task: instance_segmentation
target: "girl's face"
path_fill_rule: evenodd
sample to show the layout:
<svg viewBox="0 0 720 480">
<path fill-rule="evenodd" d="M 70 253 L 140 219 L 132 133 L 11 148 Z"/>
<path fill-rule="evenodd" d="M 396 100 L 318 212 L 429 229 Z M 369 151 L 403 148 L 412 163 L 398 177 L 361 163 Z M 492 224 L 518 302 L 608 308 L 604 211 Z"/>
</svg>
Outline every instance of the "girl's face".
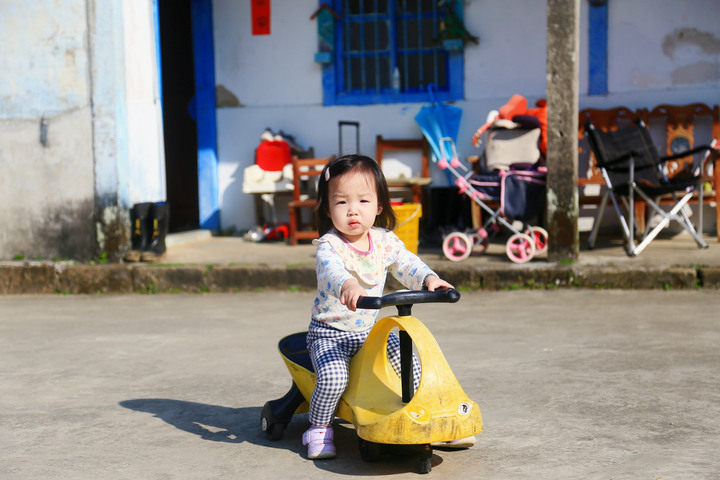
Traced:
<svg viewBox="0 0 720 480">
<path fill-rule="evenodd" d="M 383 209 L 378 204 L 376 188 L 371 176 L 362 172 L 352 170 L 338 177 L 331 178 L 328 184 L 329 214 L 334 227 L 351 243 L 365 240 L 369 231 L 373 225 L 376 217 Z"/>
</svg>

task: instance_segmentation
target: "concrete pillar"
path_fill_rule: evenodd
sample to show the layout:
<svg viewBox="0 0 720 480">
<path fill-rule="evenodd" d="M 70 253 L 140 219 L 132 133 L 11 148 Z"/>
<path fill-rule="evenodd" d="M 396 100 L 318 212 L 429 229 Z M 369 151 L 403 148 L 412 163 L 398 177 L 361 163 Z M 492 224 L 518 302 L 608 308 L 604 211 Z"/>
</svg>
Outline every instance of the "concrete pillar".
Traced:
<svg viewBox="0 0 720 480">
<path fill-rule="evenodd" d="M 579 100 L 578 93 L 580 0 L 547 0 L 547 67 L 546 74 L 548 111 L 547 180 L 547 222 L 549 238 L 548 257 L 551 262 L 575 262 L 578 257 L 578 202 L 577 179 L 578 144 L 577 133 Z"/>
<path fill-rule="evenodd" d="M 125 75 L 125 53 L 124 46 L 122 0 L 88 0 L 88 25 L 92 114 L 93 118 L 93 152 L 95 175 L 95 228 L 97 237 L 96 256 L 107 255 L 108 260 L 119 261 L 129 237 L 128 202 L 128 150 L 127 111 Z"/>
</svg>

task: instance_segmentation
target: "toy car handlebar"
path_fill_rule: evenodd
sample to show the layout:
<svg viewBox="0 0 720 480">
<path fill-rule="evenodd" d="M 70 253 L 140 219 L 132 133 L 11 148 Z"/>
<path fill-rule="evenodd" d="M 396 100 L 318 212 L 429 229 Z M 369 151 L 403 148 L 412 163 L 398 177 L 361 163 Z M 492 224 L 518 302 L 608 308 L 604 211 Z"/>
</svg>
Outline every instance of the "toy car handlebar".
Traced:
<svg viewBox="0 0 720 480">
<path fill-rule="evenodd" d="M 419 290 L 402 291 L 390 293 L 379 297 L 359 297 L 357 304 L 357 308 L 372 309 L 378 309 L 389 306 L 410 306 L 414 304 L 429 303 L 454 303 L 460 300 L 460 294 L 456 289 L 444 288 L 435 291 Z"/>
</svg>

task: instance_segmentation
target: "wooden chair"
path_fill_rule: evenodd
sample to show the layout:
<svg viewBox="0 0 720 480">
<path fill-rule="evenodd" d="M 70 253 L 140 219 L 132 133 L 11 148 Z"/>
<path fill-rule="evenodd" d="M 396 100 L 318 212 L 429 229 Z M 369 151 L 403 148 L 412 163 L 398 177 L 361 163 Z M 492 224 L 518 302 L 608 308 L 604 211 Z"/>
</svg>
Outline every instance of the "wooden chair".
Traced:
<svg viewBox="0 0 720 480">
<path fill-rule="evenodd" d="M 382 162 L 386 152 L 396 151 L 419 151 L 421 155 L 421 165 L 420 172 L 413 172 L 412 176 L 408 178 L 387 178 L 388 186 L 391 190 L 410 190 L 413 203 L 423 203 L 423 188 L 431 183 L 429 163 L 430 161 L 430 149 L 425 139 L 385 139 L 380 135 L 376 135 L 376 161 L 382 170 Z"/>
<path fill-rule="evenodd" d="M 709 145 L 712 139 L 720 140 L 720 107 L 716 105 L 712 108 L 702 103 L 696 103 L 685 105 L 659 105 L 650 110 L 640 110 L 640 116 L 648 126 L 652 135 L 663 140 L 659 147 L 663 155 L 670 156 L 679 152 L 691 150 L 701 144 Z M 702 165 L 691 155 L 668 162 L 666 168 L 666 175 L 670 178 L 691 174 L 694 167 L 700 167 L 704 176 L 703 180 L 712 186 L 711 192 L 700 189 L 697 196 L 691 203 L 711 204 L 720 202 L 720 187 L 718 179 L 720 175 L 720 156 L 717 152 L 705 158 Z M 696 128 L 703 120 L 708 127 L 705 133 L 711 133 L 700 138 Z M 702 231 L 703 209 L 699 207 L 697 230 Z M 716 226 L 720 224 L 720 210 L 716 208 Z M 664 198 L 659 202 L 667 203 L 670 199 Z M 720 242 L 720 227 L 717 234 Z M 708 175 L 711 167 L 713 175 Z"/>
<path fill-rule="evenodd" d="M 294 156 L 291 158 L 293 171 L 293 199 L 288 203 L 289 217 L 289 245 L 297 245 L 300 240 L 310 240 L 318 238 L 318 232 L 315 225 L 315 208 L 317 204 L 316 193 L 316 178 L 321 174 L 323 166 L 329 162 L 332 158 L 322 158 L 300 159 Z M 303 221 L 302 210 L 311 210 L 310 221 Z"/>
</svg>

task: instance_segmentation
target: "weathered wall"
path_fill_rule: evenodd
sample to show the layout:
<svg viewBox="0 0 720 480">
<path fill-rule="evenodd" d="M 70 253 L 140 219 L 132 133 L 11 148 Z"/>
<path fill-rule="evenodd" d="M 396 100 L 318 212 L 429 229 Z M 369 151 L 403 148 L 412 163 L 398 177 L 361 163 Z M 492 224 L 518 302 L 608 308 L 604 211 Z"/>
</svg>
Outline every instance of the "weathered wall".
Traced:
<svg viewBox="0 0 720 480">
<path fill-rule="evenodd" d="M 36 119 L 0 120 L 0 172 L 0 196 L 2 200 L 0 204 L 0 259 L 20 255 L 33 258 L 85 258 L 94 251 L 93 210 L 93 176 L 92 163 L 86 160 L 92 158 L 91 138 L 87 133 L 90 127 L 90 112 L 88 106 L 76 110 L 46 116 L 48 133 L 46 146 L 40 145 L 40 122 Z"/>
<path fill-rule="evenodd" d="M 70 0 L 59 6 L 49 0 L 30 3 L 8 0 L 0 3 L 0 29 L 3 33 L 3 40 L 0 44 L 0 138 L 0 226 L 0 259 L 20 255 L 31 257 L 85 257 L 94 250 L 93 212 L 94 180 L 92 156 L 92 124 L 90 109 L 85 0 Z M 43 118 L 46 123 L 45 135 L 41 126 Z"/>
<path fill-rule="evenodd" d="M 249 2 L 215 0 L 213 4 L 215 36 L 217 85 L 238 99 L 218 110 L 219 183 L 221 200 L 221 220 L 223 228 L 248 228 L 255 222 L 252 198 L 241 190 L 243 168 L 254 163 L 254 151 L 265 126 L 293 133 L 302 145 L 315 147 L 316 155 L 336 154 L 338 146 L 338 120 L 360 120 L 361 152 L 373 154 L 375 134 L 399 138 L 419 138 L 421 134 L 413 119 L 422 104 L 402 104 L 356 107 L 339 106 L 326 108 L 322 106 L 321 67 L 312 60 L 317 47 L 316 23 L 308 18 L 319 6 L 318 0 L 297 0 L 273 6 L 270 36 L 251 36 Z M 625 105 L 630 108 L 649 107 L 662 103 L 689 103 L 697 101 L 715 105 L 720 97 L 720 56 L 718 52 L 720 13 L 716 0 L 638 0 L 631 2 L 611 2 L 609 24 L 609 94 L 604 96 L 588 97 L 587 31 L 588 27 L 587 1 L 581 1 L 579 78 L 580 108 Z M 473 132 L 484 122 L 488 112 L 502 105 L 516 92 L 533 101 L 546 96 L 546 2 L 530 0 L 470 0 L 465 2 L 465 22 L 469 31 L 480 38 L 480 46 L 469 45 L 465 51 L 465 100 L 456 104 L 464 109 L 457 146 L 461 156 L 479 154 L 470 142 Z M 434 168 L 435 183 L 439 185 L 447 184 L 443 175 Z"/>
<path fill-rule="evenodd" d="M 0 3 L 0 30 L 4 33 L 0 46 L 0 161 L 0 225 L 0 259 L 16 257 L 89 259 L 104 252 L 110 258 L 119 258 L 127 244 L 127 210 L 133 202 L 165 200 L 164 164 L 151 5 L 150 0 L 68 0 L 60 3 L 49 0 L 30 2 L 6 0 Z"/>
</svg>

